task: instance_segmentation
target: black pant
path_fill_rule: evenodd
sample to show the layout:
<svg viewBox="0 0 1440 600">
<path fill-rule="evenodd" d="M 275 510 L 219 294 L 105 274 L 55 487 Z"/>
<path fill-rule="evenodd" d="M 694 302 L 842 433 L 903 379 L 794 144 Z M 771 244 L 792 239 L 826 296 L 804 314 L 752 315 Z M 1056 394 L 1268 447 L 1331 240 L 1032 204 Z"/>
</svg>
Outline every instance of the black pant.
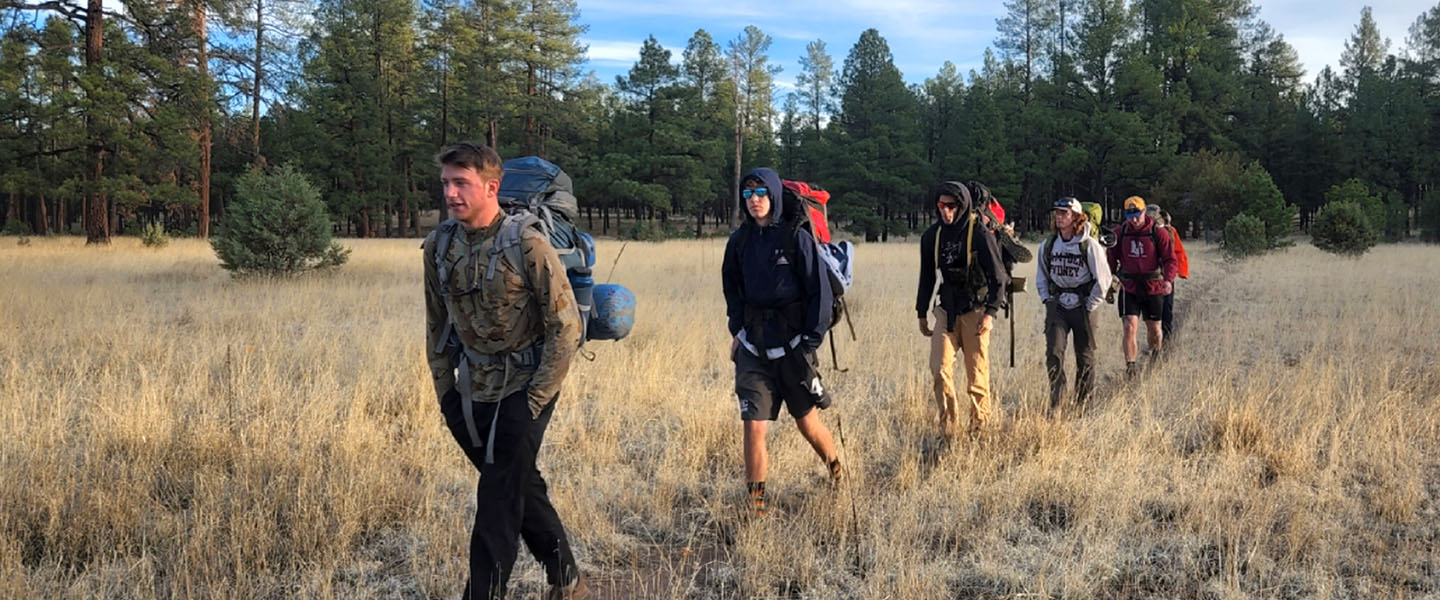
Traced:
<svg viewBox="0 0 1440 600">
<path fill-rule="evenodd" d="M 1164 296 L 1162 314 L 1162 331 L 1164 338 L 1169 338 L 1173 329 L 1173 307 L 1174 295 L 1172 290 L 1172 293 Z"/>
<path fill-rule="evenodd" d="M 1096 346 L 1095 334 L 1098 323 L 1098 311 L 1086 311 L 1083 305 L 1070 310 L 1058 307 L 1058 300 L 1046 303 L 1045 331 L 1047 344 L 1046 363 L 1051 391 L 1050 405 L 1052 409 L 1058 407 L 1066 391 L 1066 379 L 1063 366 L 1068 338 L 1073 333 L 1075 350 L 1077 403 L 1083 405 L 1093 389 Z"/>
<path fill-rule="evenodd" d="M 536 458 L 554 407 L 553 400 L 536 419 L 532 419 L 525 389 L 495 403 L 477 403 L 473 412 L 482 445 L 476 446 L 472 443 L 463 415 L 460 394 L 453 391 L 441 401 L 441 410 L 448 428 L 468 458 L 480 472 L 477 490 L 476 515 L 470 543 L 470 573 L 463 598 L 467 600 L 504 598 L 508 580 L 518 553 L 519 539 L 523 539 L 530 552 L 544 566 L 550 585 L 563 584 L 573 580 L 578 571 L 562 522 L 548 498 L 546 484 L 536 465 Z M 496 409 L 493 464 L 485 464 L 485 448 Z"/>
</svg>

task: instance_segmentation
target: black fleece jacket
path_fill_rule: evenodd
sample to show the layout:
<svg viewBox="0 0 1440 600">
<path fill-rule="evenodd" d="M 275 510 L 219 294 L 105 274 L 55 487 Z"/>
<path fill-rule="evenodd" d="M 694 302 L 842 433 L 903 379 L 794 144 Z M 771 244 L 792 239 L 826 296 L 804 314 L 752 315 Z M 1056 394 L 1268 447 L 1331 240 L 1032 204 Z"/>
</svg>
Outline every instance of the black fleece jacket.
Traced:
<svg viewBox="0 0 1440 600">
<path fill-rule="evenodd" d="M 936 289 L 936 270 L 942 274 L 941 286 L 957 286 L 966 292 L 957 294 L 942 294 L 942 307 L 952 318 L 975 309 L 975 304 L 967 287 L 965 246 L 967 230 L 966 219 L 963 212 L 954 224 L 935 223 L 920 236 L 921 264 L 916 304 L 917 316 L 925 318 Z M 987 287 L 986 295 L 981 302 L 987 314 L 995 316 L 1002 306 L 1004 290 L 1010 279 L 1004 268 L 998 243 L 993 233 L 981 223 L 977 222 L 974 227 L 972 244 L 976 265 L 984 275 Z M 939 262 L 936 261 L 938 235 L 939 241 Z"/>
<path fill-rule="evenodd" d="M 759 179 L 770 191 L 772 220 L 768 225 L 760 226 L 747 212 L 745 222 L 729 237 L 722 264 L 722 278 L 730 334 L 736 335 L 744 328 L 748 342 L 760 349 L 785 347 L 796 333 L 802 336 L 800 347 L 812 352 L 819 347 L 830 322 L 833 299 L 830 282 L 814 239 L 809 232 L 785 218 L 784 195 L 780 176 L 773 169 L 761 168 L 750 172 L 744 179 Z M 784 311 L 799 315 L 798 323 L 785 318 Z M 787 242 L 794 248 L 794 257 L 785 256 Z M 752 318 L 747 321 L 747 306 Z"/>
</svg>

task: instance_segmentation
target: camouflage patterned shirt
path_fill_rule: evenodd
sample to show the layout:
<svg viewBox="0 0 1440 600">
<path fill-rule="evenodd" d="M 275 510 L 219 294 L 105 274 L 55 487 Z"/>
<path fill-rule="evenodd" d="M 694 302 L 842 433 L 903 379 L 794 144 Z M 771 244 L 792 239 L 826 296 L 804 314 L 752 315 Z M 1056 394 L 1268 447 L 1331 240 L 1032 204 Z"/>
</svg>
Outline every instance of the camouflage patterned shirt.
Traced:
<svg viewBox="0 0 1440 600">
<path fill-rule="evenodd" d="M 487 227 L 473 231 L 457 228 L 444 259 L 448 267 L 448 281 L 440 281 L 435 260 L 437 234 L 433 233 L 423 243 L 427 341 L 427 356 L 438 400 L 457 386 L 456 370 L 458 366 L 448 352 L 435 350 L 451 318 L 462 344 L 473 353 L 498 356 L 525 350 L 543 341 L 543 354 L 534 370 L 517 367 L 513 358 L 471 366 L 471 397 L 476 402 L 494 403 L 518 391 L 528 383 L 529 408 L 535 418 L 555 398 L 581 341 L 581 321 L 564 267 L 547 239 L 532 227 L 522 233 L 523 267 L 530 273 L 528 278 L 503 255 L 498 261 L 494 278 L 485 279 L 490 250 L 504 220 L 503 215 Z M 479 291 L 467 295 L 452 295 L 471 289 L 478 282 Z"/>
</svg>

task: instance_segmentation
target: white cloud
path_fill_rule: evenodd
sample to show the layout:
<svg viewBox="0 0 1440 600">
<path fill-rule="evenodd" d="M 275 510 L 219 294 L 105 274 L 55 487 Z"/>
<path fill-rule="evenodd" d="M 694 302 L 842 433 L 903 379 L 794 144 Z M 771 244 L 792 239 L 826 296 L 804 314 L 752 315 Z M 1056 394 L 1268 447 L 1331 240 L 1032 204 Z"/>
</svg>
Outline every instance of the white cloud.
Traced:
<svg viewBox="0 0 1440 600">
<path fill-rule="evenodd" d="M 1360 21 L 1361 5 L 1337 2 L 1327 5 L 1309 0 L 1261 0 L 1259 17 L 1266 21 L 1293 46 L 1306 70 L 1306 81 L 1312 81 L 1327 64 L 1338 71 L 1340 57 L 1347 42 Z M 1400 55 L 1409 27 L 1419 15 L 1433 6 L 1434 0 L 1387 0 L 1372 5 L 1374 18 L 1382 37 L 1391 39 L 1390 53 Z"/>
<path fill-rule="evenodd" d="M 743 18 L 760 19 L 772 17 L 778 13 L 771 3 L 749 0 L 733 0 L 726 2 L 655 2 L 640 0 L 583 0 L 580 4 L 582 22 L 587 12 L 599 12 L 608 15 L 618 15 L 652 17 L 665 16 L 696 18 Z"/>
<path fill-rule="evenodd" d="M 581 42 L 588 45 L 587 55 L 589 62 L 593 65 L 603 65 L 622 66 L 634 64 L 638 60 L 642 41 L 588 40 L 584 40 Z"/>
</svg>

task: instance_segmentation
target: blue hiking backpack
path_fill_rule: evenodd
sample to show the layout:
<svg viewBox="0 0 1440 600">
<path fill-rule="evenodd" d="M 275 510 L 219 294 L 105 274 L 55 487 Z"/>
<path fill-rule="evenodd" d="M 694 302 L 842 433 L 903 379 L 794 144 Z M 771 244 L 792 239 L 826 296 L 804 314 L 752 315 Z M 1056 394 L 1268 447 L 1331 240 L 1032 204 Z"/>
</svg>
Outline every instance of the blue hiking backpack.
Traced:
<svg viewBox="0 0 1440 600">
<path fill-rule="evenodd" d="M 573 291 L 583 327 L 582 344 L 589 340 L 618 340 L 627 336 L 634 324 L 635 297 L 627 288 L 614 284 L 595 284 L 592 273 L 595 262 L 595 245 L 592 237 L 574 226 L 579 214 L 571 178 L 556 165 L 538 157 L 531 156 L 508 160 L 502 164 L 503 173 L 499 193 L 499 203 L 506 216 L 490 253 L 490 265 L 486 272 L 487 279 L 492 275 L 496 261 L 502 255 L 528 280 L 529 274 L 523 267 L 522 233 L 532 226 L 550 241 L 564 266 Z M 459 223 L 449 219 L 438 227 L 436 261 L 444 257 Z"/>
</svg>

